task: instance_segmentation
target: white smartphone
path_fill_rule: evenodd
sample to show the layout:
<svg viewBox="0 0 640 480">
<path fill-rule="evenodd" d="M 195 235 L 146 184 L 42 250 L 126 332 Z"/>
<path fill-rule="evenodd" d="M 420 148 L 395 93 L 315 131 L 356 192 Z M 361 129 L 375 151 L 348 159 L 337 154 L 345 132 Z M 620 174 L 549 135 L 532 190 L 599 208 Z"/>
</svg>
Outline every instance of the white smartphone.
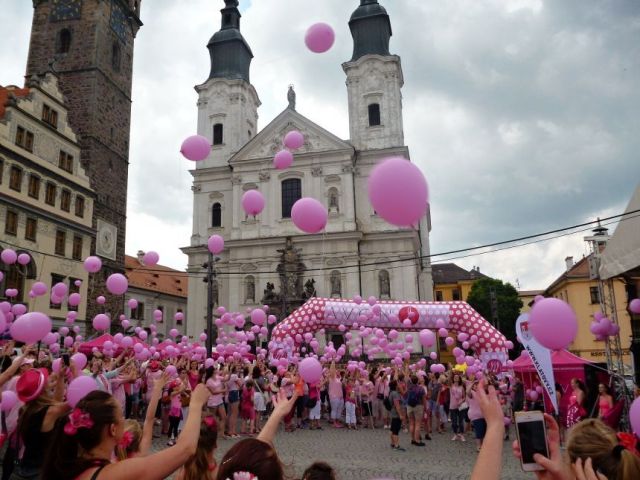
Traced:
<svg viewBox="0 0 640 480">
<path fill-rule="evenodd" d="M 533 457 L 535 453 L 541 454 L 548 458 L 549 454 L 545 423 L 543 413 L 539 411 L 524 411 L 515 413 L 515 419 L 516 431 L 521 451 L 521 465 L 523 470 L 528 472 L 544 470 L 543 467 L 534 462 Z"/>
</svg>

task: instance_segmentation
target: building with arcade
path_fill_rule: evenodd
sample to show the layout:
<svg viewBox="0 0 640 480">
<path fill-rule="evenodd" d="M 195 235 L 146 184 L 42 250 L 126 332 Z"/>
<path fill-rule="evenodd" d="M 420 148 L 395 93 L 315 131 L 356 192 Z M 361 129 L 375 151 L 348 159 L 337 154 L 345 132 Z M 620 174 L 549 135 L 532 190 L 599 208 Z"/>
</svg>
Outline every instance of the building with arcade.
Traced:
<svg viewBox="0 0 640 480">
<path fill-rule="evenodd" d="M 251 49 L 240 31 L 240 16 L 238 0 L 225 0 L 221 28 L 209 41 L 211 68 L 209 79 L 194 88 L 198 94 L 198 134 L 210 139 L 211 151 L 208 158 L 198 163 L 193 171 L 193 229 L 190 244 L 182 250 L 189 256 L 188 272 L 199 277 L 205 276 L 208 257 L 207 240 L 211 234 L 222 235 L 226 246 L 215 263 L 216 278 L 212 303 L 234 311 L 242 311 L 266 303 L 278 306 L 281 319 L 310 297 L 347 298 L 359 294 L 387 300 L 430 301 L 433 296 L 431 266 L 428 260 L 430 222 L 429 213 L 413 229 L 395 228 L 376 215 L 367 198 L 367 179 L 374 166 L 383 159 L 392 156 L 411 157 L 404 141 L 402 88 L 404 81 L 400 57 L 390 52 L 391 21 L 384 7 L 374 0 L 362 0 L 348 21 L 353 39 L 353 56 L 342 65 L 346 77 L 350 138 L 345 141 L 296 111 L 296 92 L 290 88 L 285 109 L 262 129 L 258 129 L 259 95 L 250 80 Z M 318 234 L 302 234 L 291 221 L 291 207 L 300 197 L 314 197 L 326 206 L 329 218 L 325 231 Z M 204 330 L 207 307 L 207 282 L 190 281 L 187 334 L 194 337 Z M 273 157 L 283 146 L 283 137 L 294 129 L 304 134 L 304 146 L 296 151 L 294 164 L 288 169 L 278 170 L 273 167 Z M 251 189 L 258 189 L 266 199 L 265 211 L 255 217 L 246 216 L 241 206 L 242 194 Z"/>
</svg>

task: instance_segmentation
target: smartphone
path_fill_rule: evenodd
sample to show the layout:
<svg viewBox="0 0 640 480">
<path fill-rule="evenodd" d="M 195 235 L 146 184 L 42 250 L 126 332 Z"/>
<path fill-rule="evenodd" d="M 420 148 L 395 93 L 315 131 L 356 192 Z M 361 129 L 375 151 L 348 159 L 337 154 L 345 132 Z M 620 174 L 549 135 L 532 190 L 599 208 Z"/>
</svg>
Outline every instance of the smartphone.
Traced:
<svg viewBox="0 0 640 480">
<path fill-rule="evenodd" d="M 70 366 L 70 358 L 68 353 L 63 353 L 61 356 L 62 359 L 65 366 L 68 367 Z"/>
<path fill-rule="evenodd" d="M 539 411 L 515 412 L 515 419 L 516 431 L 521 451 L 521 465 L 523 470 L 528 472 L 544 470 L 543 467 L 534 462 L 533 458 L 534 454 L 538 453 L 543 455 L 548 458 L 549 454 L 545 423 L 543 413 Z"/>
</svg>

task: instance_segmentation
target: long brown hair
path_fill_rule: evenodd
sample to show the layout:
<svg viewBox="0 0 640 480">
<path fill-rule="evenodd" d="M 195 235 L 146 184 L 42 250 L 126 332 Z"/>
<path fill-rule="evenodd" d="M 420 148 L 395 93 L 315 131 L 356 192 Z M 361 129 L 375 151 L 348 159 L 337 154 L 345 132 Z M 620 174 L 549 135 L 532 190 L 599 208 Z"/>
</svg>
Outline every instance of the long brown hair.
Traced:
<svg viewBox="0 0 640 480">
<path fill-rule="evenodd" d="M 140 447 L 143 433 L 141 425 L 137 420 L 128 419 L 125 420 L 124 435 L 130 435 L 130 442 L 127 446 L 121 445 L 116 446 L 115 452 L 118 459 L 120 461 L 124 460 L 133 456 L 140 451 Z"/>
<path fill-rule="evenodd" d="M 58 403 L 47 394 L 45 389 L 38 397 L 24 404 L 20 411 L 20 412 L 17 430 L 21 438 L 24 438 L 27 431 L 30 428 L 33 417 L 44 409 L 46 409 Z M 39 431 L 42 428 L 38 428 Z"/>
<path fill-rule="evenodd" d="M 596 419 L 589 419 L 576 424 L 571 431 L 566 448 L 572 464 L 580 457 L 583 461 L 591 457 L 594 470 L 598 470 L 610 480 L 626 480 L 640 478 L 640 458 L 619 445 L 616 432 L 601 421 Z"/>
<path fill-rule="evenodd" d="M 214 417 L 205 417 L 201 425 L 199 438 L 196 453 L 185 463 L 184 468 L 183 480 L 213 480 L 213 472 L 210 468 L 210 457 L 212 452 L 217 446 L 217 435 L 218 427 Z"/>
<path fill-rule="evenodd" d="M 239 472 L 248 472 L 256 476 L 260 479 L 277 480 L 284 480 L 284 468 L 276 452 L 272 446 L 258 439 L 249 438 L 240 441 L 233 446 L 226 454 L 219 466 L 216 478 L 218 480 L 225 480 L 228 478 L 233 478 L 233 474 Z"/>
</svg>

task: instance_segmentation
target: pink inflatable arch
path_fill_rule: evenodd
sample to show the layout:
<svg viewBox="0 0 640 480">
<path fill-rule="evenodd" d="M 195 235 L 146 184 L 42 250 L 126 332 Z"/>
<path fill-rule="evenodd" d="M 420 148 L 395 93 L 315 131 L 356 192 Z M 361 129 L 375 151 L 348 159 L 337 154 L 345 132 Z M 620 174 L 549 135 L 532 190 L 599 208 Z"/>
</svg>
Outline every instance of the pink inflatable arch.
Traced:
<svg viewBox="0 0 640 480">
<path fill-rule="evenodd" d="M 446 328 L 457 333 L 465 333 L 478 336 L 478 341 L 471 346 L 484 364 L 495 358 L 504 364 L 508 358 L 506 345 L 507 339 L 468 304 L 462 301 L 440 302 L 379 301 L 372 307 L 366 301 L 358 304 L 351 300 L 330 298 L 312 298 L 275 327 L 272 334 L 271 352 L 276 355 L 289 354 L 298 349 L 301 345 L 295 341 L 296 335 L 302 336 L 306 333 L 314 333 L 321 329 L 337 329 L 341 324 L 350 329 L 353 323 L 385 330 L 411 331 L 430 329 Z M 407 327 L 399 320 L 399 316 L 406 316 L 407 310 L 413 311 L 412 326 Z M 410 307 L 401 312 L 404 307 Z"/>
</svg>

